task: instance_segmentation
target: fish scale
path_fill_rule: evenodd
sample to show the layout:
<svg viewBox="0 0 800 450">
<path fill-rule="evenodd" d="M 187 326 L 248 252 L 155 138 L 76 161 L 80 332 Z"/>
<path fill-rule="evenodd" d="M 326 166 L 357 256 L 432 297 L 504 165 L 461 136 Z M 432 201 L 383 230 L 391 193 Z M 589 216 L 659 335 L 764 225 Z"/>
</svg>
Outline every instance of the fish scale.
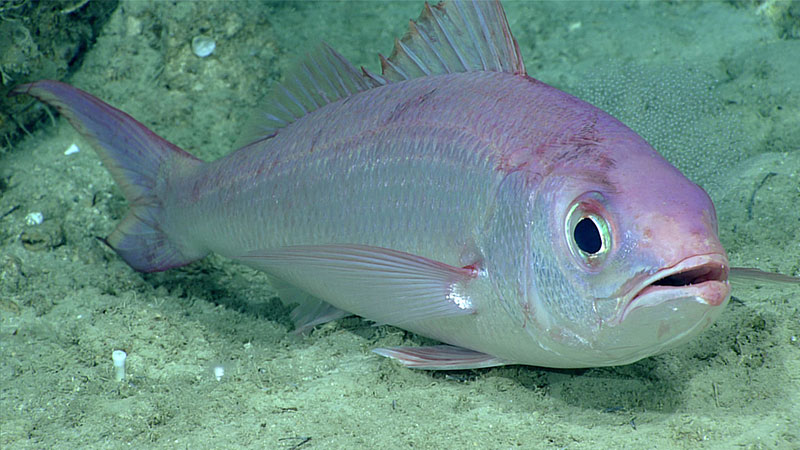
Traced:
<svg viewBox="0 0 800 450">
<path fill-rule="evenodd" d="M 369 130 L 351 130 L 332 127 L 338 138 L 315 145 L 314 151 L 305 151 L 302 143 L 296 145 L 286 162 L 280 149 L 284 142 L 293 140 L 296 132 L 303 133 L 303 126 L 291 127 L 279 133 L 283 141 L 264 141 L 264 148 L 252 153 L 255 161 L 244 165 L 257 165 L 266 157 L 272 168 L 265 176 L 236 180 L 249 188 L 235 192 L 212 185 L 202 195 L 204 200 L 192 206 L 190 216 L 183 209 L 175 219 L 176 229 L 194 223 L 199 241 L 216 242 L 210 238 L 220 233 L 233 240 L 240 230 L 229 230 L 225 219 L 201 221 L 224 204 L 228 213 L 240 218 L 241 223 L 270 223 L 239 248 L 224 247 L 210 249 L 228 256 L 235 256 L 249 249 L 280 245 L 310 244 L 319 241 L 348 243 L 357 238 L 364 244 L 393 248 L 417 254 L 424 250 L 441 260 L 452 264 L 458 262 L 458 250 L 465 240 L 473 236 L 490 202 L 491 188 L 503 176 L 496 171 L 486 147 L 481 145 L 477 130 L 458 130 L 422 117 L 414 122 Z M 236 172 L 242 161 L 229 164 L 221 159 L 219 165 L 205 166 L 186 183 L 207 178 L 207 172 Z M 249 206 L 264 198 L 272 199 L 269 209 L 258 211 Z M 439 243 L 439 248 L 431 249 L 429 243 Z M 320 122 L 326 123 L 327 114 L 321 115 Z M 370 216 L 376 220 L 363 221 Z"/>
</svg>

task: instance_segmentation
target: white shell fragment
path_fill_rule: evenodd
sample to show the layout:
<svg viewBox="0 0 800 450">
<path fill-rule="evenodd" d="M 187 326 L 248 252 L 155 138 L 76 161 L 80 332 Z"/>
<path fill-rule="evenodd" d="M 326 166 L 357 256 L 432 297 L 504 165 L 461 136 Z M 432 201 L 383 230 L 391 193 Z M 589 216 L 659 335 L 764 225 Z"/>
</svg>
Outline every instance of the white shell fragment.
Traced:
<svg viewBox="0 0 800 450">
<path fill-rule="evenodd" d="M 64 153 L 64 155 L 70 155 L 76 153 L 78 153 L 80 150 L 78 146 L 74 143 L 72 143 Z"/>
<path fill-rule="evenodd" d="M 225 367 L 221 365 L 218 365 L 213 367 L 213 369 L 214 375 L 217 381 L 221 381 L 221 380 L 225 374 Z"/>
<path fill-rule="evenodd" d="M 216 42 L 211 38 L 207 36 L 198 36 L 192 39 L 192 49 L 195 55 L 201 58 L 205 58 L 213 53 L 216 47 Z"/>
<path fill-rule="evenodd" d="M 40 212 L 32 212 L 28 214 L 27 214 L 25 218 L 25 220 L 26 224 L 31 225 L 40 225 L 43 221 L 43 214 Z"/>
</svg>

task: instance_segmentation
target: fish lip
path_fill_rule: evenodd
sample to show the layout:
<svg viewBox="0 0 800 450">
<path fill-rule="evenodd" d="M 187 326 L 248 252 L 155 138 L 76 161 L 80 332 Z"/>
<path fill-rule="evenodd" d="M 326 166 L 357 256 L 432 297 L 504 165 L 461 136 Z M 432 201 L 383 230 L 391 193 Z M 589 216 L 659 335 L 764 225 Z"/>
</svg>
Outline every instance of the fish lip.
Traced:
<svg viewBox="0 0 800 450">
<path fill-rule="evenodd" d="M 624 320 L 629 313 L 639 307 L 654 306 L 677 298 L 688 297 L 695 297 L 700 299 L 710 307 L 714 307 L 723 304 L 730 294 L 730 285 L 728 281 L 729 267 L 727 257 L 721 253 L 711 253 L 692 256 L 682 260 L 674 265 L 658 271 L 638 283 L 623 300 L 624 308 L 619 318 L 620 322 Z M 682 295 L 678 296 L 662 295 L 670 293 L 677 289 Z"/>
</svg>

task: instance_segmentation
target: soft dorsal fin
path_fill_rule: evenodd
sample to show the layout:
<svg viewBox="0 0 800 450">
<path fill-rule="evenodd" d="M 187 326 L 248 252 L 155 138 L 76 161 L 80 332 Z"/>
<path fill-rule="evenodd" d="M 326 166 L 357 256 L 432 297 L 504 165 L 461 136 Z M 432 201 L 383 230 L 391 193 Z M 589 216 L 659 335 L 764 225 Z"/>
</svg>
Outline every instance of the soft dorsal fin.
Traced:
<svg viewBox="0 0 800 450">
<path fill-rule="evenodd" d="M 517 44 L 510 31 L 505 13 L 499 0 L 486 1 L 468 0 L 444 2 L 431 6 L 426 2 L 422 13 L 416 22 L 410 21 L 409 30 L 403 38 L 396 41 L 392 56 L 387 59 L 380 55 L 383 78 L 375 81 L 398 81 L 439 74 L 478 71 L 489 71 L 525 74 L 525 67 Z"/>
<path fill-rule="evenodd" d="M 364 75 L 342 56 L 324 42 L 322 42 L 292 69 L 287 74 L 283 82 L 276 85 L 269 96 L 262 114 L 257 117 L 258 123 L 253 125 L 257 141 L 273 136 L 275 132 L 307 114 L 325 105 L 382 84 L 371 77 Z"/>
</svg>

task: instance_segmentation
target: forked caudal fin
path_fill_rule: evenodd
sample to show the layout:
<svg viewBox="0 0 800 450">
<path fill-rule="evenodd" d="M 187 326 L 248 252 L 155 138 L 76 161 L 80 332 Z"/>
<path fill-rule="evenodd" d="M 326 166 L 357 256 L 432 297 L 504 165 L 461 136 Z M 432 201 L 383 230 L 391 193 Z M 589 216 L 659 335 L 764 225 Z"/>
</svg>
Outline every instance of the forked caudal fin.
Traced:
<svg viewBox="0 0 800 450">
<path fill-rule="evenodd" d="M 131 208 L 126 216 L 105 241 L 134 269 L 145 272 L 161 271 L 186 264 L 204 255 L 191 254 L 187 255 L 171 241 L 161 229 L 159 221 L 162 214 L 162 202 L 158 195 L 159 181 L 175 170 L 183 170 L 202 164 L 200 160 L 160 137 L 125 113 L 78 89 L 57 81 L 45 80 L 17 86 L 8 95 L 28 94 L 57 109 L 94 148 L 106 168 L 120 187 Z"/>
</svg>

